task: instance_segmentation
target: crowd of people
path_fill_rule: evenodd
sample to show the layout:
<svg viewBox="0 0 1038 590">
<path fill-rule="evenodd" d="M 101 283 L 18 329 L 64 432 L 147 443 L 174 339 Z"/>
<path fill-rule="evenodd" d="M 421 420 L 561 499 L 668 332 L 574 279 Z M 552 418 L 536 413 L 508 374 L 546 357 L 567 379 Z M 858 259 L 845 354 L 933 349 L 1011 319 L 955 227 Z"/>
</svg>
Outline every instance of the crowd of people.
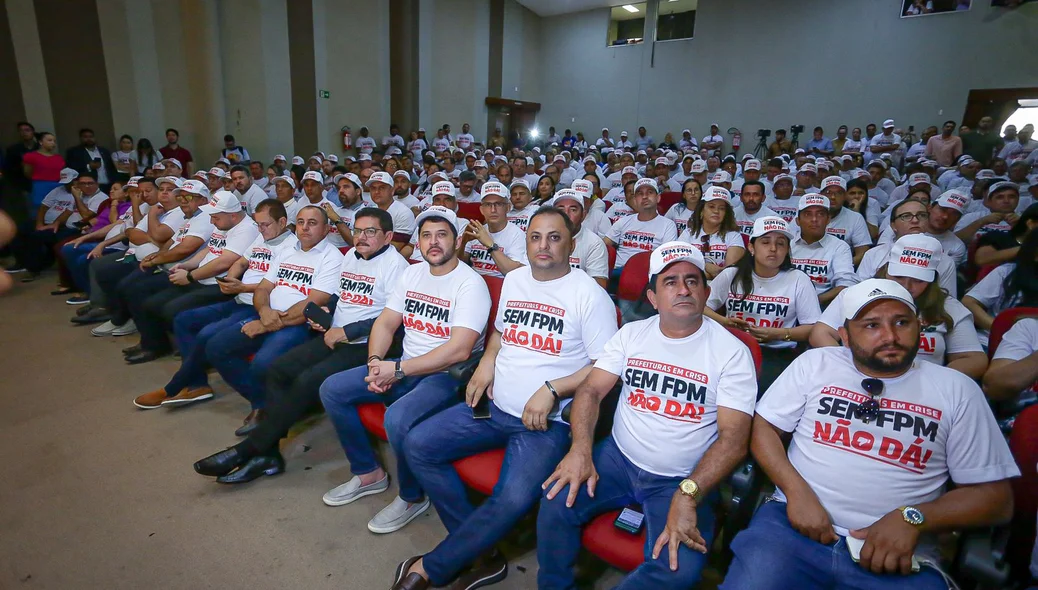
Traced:
<svg viewBox="0 0 1038 590">
<path fill-rule="evenodd" d="M 371 533 L 393 534 L 434 505 L 448 536 L 431 551 L 400 562 L 391 589 L 477 588 L 503 580 L 509 568 L 497 545 L 535 506 L 539 588 L 573 588 L 582 527 L 602 513 L 637 505 L 647 534 L 643 563 L 623 579 L 622 588 L 693 588 L 713 544 L 719 488 L 749 453 L 776 488 L 731 545 L 734 557 L 721 588 L 948 588 L 951 582 L 935 544 L 940 533 L 1005 524 L 1015 515 L 1012 481 L 1023 473 L 1034 490 L 1035 461 L 1017 465 L 1006 437 L 1038 426 L 1038 319 L 1025 317 L 989 343 L 996 317 L 1009 309 L 1038 306 L 1038 148 L 1030 125 L 1001 138 L 987 116 L 970 132 L 949 121 L 907 146 L 890 120 L 827 138 L 819 126 L 805 147 L 794 146 L 780 130 L 764 161 L 727 152 L 717 124 L 699 141 L 687 130 L 658 144 L 641 126 L 634 138 L 604 129 L 595 141 L 552 128 L 538 144 L 505 141 L 498 129 L 485 143 L 445 125 L 429 140 L 421 128 L 405 142 L 395 124 L 379 142 L 361 127 L 354 155 L 277 156 L 266 166 L 228 136 L 220 159 L 199 170 L 173 128 L 159 152 L 124 135 L 115 153 L 98 146 L 91 129 L 62 158 L 54 135 L 20 124 L 21 141 L 5 151 L 5 180 L 21 190 L 30 213 L 10 247 L 17 262 L 7 271 L 31 280 L 55 262 L 60 270 L 57 294 L 78 307 L 71 321 L 100 337 L 140 336 L 121 352 L 130 366 L 176 354 L 179 368 L 168 382 L 132 400 L 140 410 L 182 407 L 214 398 L 210 371 L 250 403 L 234 445 L 195 462 L 195 472 L 235 485 L 285 472 L 279 443 L 306 414 L 323 407 L 335 428 L 353 477 L 322 496 L 326 506 L 343 506 L 390 489 L 390 478 L 360 417 L 365 404 L 385 404 L 384 430 L 396 459 L 397 494 L 367 524 Z M 489 499 L 475 506 L 452 463 L 491 449 L 505 449 L 498 482 Z M 617 298 L 619 284 L 644 284 L 640 299 Z M 619 389 L 615 413 L 599 411 Z M 608 437 L 595 437 L 599 422 L 612 425 Z M 468 363 L 471 378 L 449 369 Z"/>
</svg>

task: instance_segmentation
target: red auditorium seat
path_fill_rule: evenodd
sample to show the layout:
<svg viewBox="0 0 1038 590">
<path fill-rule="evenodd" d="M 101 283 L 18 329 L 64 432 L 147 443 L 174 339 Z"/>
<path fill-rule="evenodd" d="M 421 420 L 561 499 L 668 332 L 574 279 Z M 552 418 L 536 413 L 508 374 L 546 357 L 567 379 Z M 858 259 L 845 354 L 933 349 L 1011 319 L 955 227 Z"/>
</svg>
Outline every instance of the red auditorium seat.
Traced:
<svg viewBox="0 0 1038 590">
<path fill-rule="evenodd" d="M 458 203 L 458 215 L 468 219 L 477 220 L 481 223 L 484 223 L 485 219 L 480 209 L 480 203 L 460 202 L 462 203 Z"/>
<path fill-rule="evenodd" d="M 657 209 L 658 209 L 659 214 L 664 215 L 674 205 L 683 201 L 682 193 L 673 191 L 664 191 L 660 196 Z"/>
<path fill-rule="evenodd" d="M 491 495 L 498 481 L 505 453 L 505 449 L 494 449 L 464 458 L 454 462 L 454 466 L 459 476 L 467 486 L 485 495 Z"/>
<path fill-rule="evenodd" d="M 611 272 L 615 265 L 617 254 L 615 247 L 607 244 L 606 246 L 607 250 L 608 266 L 608 271 Z"/>
<path fill-rule="evenodd" d="M 622 270 L 617 290 L 618 299 L 629 301 L 639 301 L 649 279 L 648 275 L 650 256 L 650 252 L 640 252 L 629 259 Z"/>
</svg>

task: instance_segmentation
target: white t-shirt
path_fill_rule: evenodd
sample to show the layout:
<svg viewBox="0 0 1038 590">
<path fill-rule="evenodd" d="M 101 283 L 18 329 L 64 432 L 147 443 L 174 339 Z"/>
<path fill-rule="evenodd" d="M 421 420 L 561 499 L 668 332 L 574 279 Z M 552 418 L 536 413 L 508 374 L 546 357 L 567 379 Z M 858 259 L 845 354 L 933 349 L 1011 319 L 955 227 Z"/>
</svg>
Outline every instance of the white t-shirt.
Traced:
<svg viewBox="0 0 1038 590">
<path fill-rule="evenodd" d="M 304 251 L 298 242 L 290 249 L 285 249 L 263 278 L 275 285 L 269 296 L 269 306 L 274 311 L 286 311 L 298 303 L 307 299 L 312 289 L 331 295 L 335 293 L 338 286 L 339 270 L 343 256 L 335 246 L 326 239 L 320 242 L 308 251 Z"/>
<path fill-rule="evenodd" d="M 182 227 L 186 220 L 182 211 L 178 206 L 172 210 L 159 214 L 158 219 L 162 225 L 166 225 L 175 233 Z M 159 247 L 149 240 L 144 243 L 139 245 L 131 244 L 127 251 L 127 256 L 134 255 L 138 261 L 142 261 L 147 256 L 158 251 Z M 149 227 L 148 217 L 146 214 L 135 227 L 135 228 L 147 234 Z"/>
<path fill-rule="evenodd" d="M 1003 359 L 1013 361 L 1019 361 L 1033 354 L 1038 348 L 1038 319 L 1032 318 L 1025 318 L 1019 320 L 1005 333 L 994 354 L 993 359 Z M 1023 392 L 1017 400 L 1018 405 L 1033 401 L 1038 394 L 1038 380 Z"/>
<path fill-rule="evenodd" d="M 888 137 L 882 133 L 879 133 L 873 136 L 869 144 L 870 150 L 874 147 L 880 147 L 894 145 L 901 145 L 901 137 L 895 133 L 891 133 Z M 892 155 L 896 152 L 884 152 Z M 880 157 L 876 155 L 873 155 L 874 159 Z"/>
<path fill-rule="evenodd" d="M 734 210 L 736 223 L 741 233 L 747 236 L 752 235 L 753 226 L 756 219 L 760 217 L 775 216 L 779 215 L 763 204 L 760 209 L 754 214 L 748 214 L 743 207 L 739 207 Z"/>
<path fill-rule="evenodd" d="M 584 220 L 581 227 L 585 227 L 600 237 L 608 237 L 612 229 L 612 225 L 608 218 L 602 210 L 592 206 L 591 208 L 586 211 Z"/>
<path fill-rule="evenodd" d="M 504 227 L 500 232 L 490 233 L 493 242 L 500 247 L 504 255 L 512 260 L 528 266 L 526 247 L 526 234 L 514 224 L 506 223 Z M 473 269 L 480 274 L 501 277 L 505 276 L 499 269 L 491 254 L 486 247 L 477 240 L 473 239 L 465 245 L 465 251 L 470 257 L 470 263 Z"/>
<path fill-rule="evenodd" d="M 1009 275 L 1016 267 L 1016 263 L 1005 263 L 998 266 L 977 283 L 964 294 L 979 302 L 988 312 L 992 317 L 996 317 L 1001 312 L 1017 305 L 1020 300 L 1019 294 L 1006 298 L 1004 294 L 1004 282 Z M 987 346 L 989 332 L 985 330 L 978 332 L 982 342 Z"/>
<path fill-rule="evenodd" d="M 525 234 L 528 228 L 530 218 L 537 210 L 538 208 L 532 203 L 522 210 L 513 209 L 508 212 L 507 215 L 508 222 L 516 226 Z"/>
<path fill-rule="evenodd" d="M 853 249 L 862 246 L 872 246 L 872 241 L 864 217 L 860 214 L 843 206 L 836 216 L 831 218 L 826 230 L 828 234 L 844 241 Z"/>
<path fill-rule="evenodd" d="M 112 152 L 111 155 L 112 160 L 115 165 L 120 165 L 127 166 L 131 161 L 136 162 L 137 158 L 137 153 L 135 149 L 127 152 L 120 151 Z"/>
<path fill-rule="evenodd" d="M 796 267 L 807 274 L 819 295 L 839 286 L 848 287 L 857 283 L 857 278 L 854 270 L 852 252 L 846 243 L 830 235 L 826 234 L 822 239 L 812 244 L 808 244 L 800 237 L 792 241 L 790 249 L 791 262 Z"/>
<path fill-rule="evenodd" d="M 405 331 L 403 342 L 403 360 L 414 358 L 425 354 L 450 340 L 452 328 L 458 327 L 470 329 L 478 333 L 479 337 L 473 347 L 473 353 L 483 349 L 485 331 L 491 305 L 490 295 L 485 281 L 467 265 L 459 263 L 454 270 L 444 276 L 435 276 L 430 273 L 428 263 L 412 264 L 403 271 L 387 301 L 386 308 L 402 314 Z"/>
<path fill-rule="evenodd" d="M 617 202 L 610 207 L 606 215 L 611 224 L 615 225 L 618 220 L 630 216 L 635 215 L 635 211 L 625 202 Z"/>
<path fill-rule="evenodd" d="M 582 226 L 575 238 L 576 242 L 569 260 L 571 268 L 583 270 L 592 278 L 608 278 L 609 274 L 608 261 L 608 250 L 602 238 Z"/>
<path fill-rule="evenodd" d="M 133 216 L 134 210 L 132 204 L 117 220 L 106 235 L 105 240 L 114 238 L 134 227 L 133 220 Z M 142 221 L 146 221 L 146 216 L 151 207 L 145 202 L 141 202 L 140 206 L 140 210 L 142 217 Z M 119 250 L 123 250 L 127 249 L 126 245 L 121 241 L 110 245 L 108 248 Z"/>
<path fill-rule="evenodd" d="M 957 232 L 965 228 L 976 221 L 992 213 L 985 208 L 983 211 L 979 211 L 963 215 L 955 226 L 953 231 Z M 982 225 L 975 233 L 975 237 L 979 238 L 990 232 L 997 231 L 1002 231 L 1007 232 L 1012 228 L 1011 224 L 1004 220 L 995 223 Z"/>
<path fill-rule="evenodd" d="M 640 252 L 650 252 L 664 243 L 675 240 L 677 236 L 676 228 L 672 221 L 660 215 L 655 215 L 650 221 L 641 221 L 636 214 L 619 219 L 612 227 L 607 237 L 615 244 L 617 251 L 615 266 L 616 270 L 622 268 L 631 257 Z"/>
<path fill-rule="evenodd" d="M 402 236 L 409 236 L 415 232 L 416 226 L 415 222 L 416 220 L 415 216 L 409 207 L 400 201 L 394 200 L 390 205 L 386 211 L 390 214 L 393 219 L 393 233 Z M 393 240 L 396 241 L 396 235 Z"/>
<path fill-rule="evenodd" d="M 224 251 L 228 250 L 240 256 L 245 254 L 259 235 L 259 228 L 251 218 L 246 216 L 230 230 L 225 231 L 214 227 L 206 246 L 207 252 L 197 267 L 199 268 L 220 257 Z M 217 285 L 216 277 L 197 280 L 200 284 L 209 285 Z M 227 272 L 223 271 L 218 276 L 226 276 Z"/>
<path fill-rule="evenodd" d="M 765 206 L 772 210 L 777 216 L 781 217 L 788 223 L 794 224 L 798 214 L 798 198 L 791 196 L 786 199 L 780 199 L 774 196 L 770 196 L 765 199 Z"/>
<path fill-rule="evenodd" d="M 274 239 L 266 242 L 261 234 L 256 237 L 244 256 L 248 261 L 248 266 L 240 280 L 243 284 L 250 285 L 260 283 L 278 258 L 284 252 L 295 248 L 298 243 L 296 236 L 291 231 L 285 231 Z M 235 299 L 239 304 L 252 305 L 254 293 L 239 293 Z"/>
<path fill-rule="evenodd" d="M 727 231 L 723 236 L 719 233 L 709 234 L 707 251 L 703 254 L 707 262 L 711 262 L 718 266 L 724 266 L 728 249 L 733 247 L 746 248 L 739 231 Z M 684 230 L 678 239 L 702 250 L 704 233 L 702 227 L 695 235 L 691 234 L 690 227 Z"/>
<path fill-rule="evenodd" d="M 804 272 L 795 269 L 779 272 L 775 277 L 763 278 L 753 273 L 753 292 L 743 298 L 741 285 L 733 284 L 737 269 L 732 267 L 723 270 L 711 281 L 707 307 L 716 310 L 723 310 L 726 317 L 743 319 L 752 325 L 769 328 L 787 329 L 815 323 L 821 314 L 818 300 L 810 279 Z M 779 340 L 762 343 L 765 348 L 796 348 L 797 342 Z"/>
<path fill-rule="evenodd" d="M 254 181 L 246 192 L 240 196 L 241 203 L 249 215 L 251 216 L 255 214 L 256 208 L 260 202 L 269 198 L 261 186 Z"/>
<path fill-rule="evenodd" d="M 434 139 L 432 143 L 434 150 L 438 153 L 447 151 L 450 147 L 450 141 L 445 137 L 443 138 L 438 138 Z"/>
<path fill-rule="evenodd" d="M 926 503 L 940 496 L 949 477 L 956 483 L 965 485 L 997 481 L 1020 474 L 979 387 L 968 376 L 932 363 L 918 362 L 903 376 L 882 380 L 886 387 L 878 399 L 882 407 L 879 418 L 866 423 L 852 415 L 855 408 L 869 398 L 860 384 L 865 376 L 854 367 L 850 350 L 839 346 L 808 350 L 799 356 L 771 386 L 757 405 L 757 414 L 777 428 L 793 434 L 788 453 L 791 464 L 807 482 L 830 517 L 837 534 L 846 536 L 849 530 L 866 528 L 897 507 Z M 777 490 L 776 497 L 785 502 L 782 490 Z"/>
<path fill-rule="evenodd" d="M 676 224 L 676 230 L 679 235 L 684 232 L 688 226 L 690 218 L 693 212 L 683 203 L 676 203 L 668 209 L 665 215 L 666 219 L 671 219 Z"/>
<path fill-rule="evenodd" d="M 395 145 L 401 149 L 405 149 L 405 142 L 403 138 L 399 135 L 388 135 L 382 137 L 382 144 L 385 148 L 394 145 Z"/>
<path fill-rule="evenodd" d="M 371 154 L 377 146 L 376 140 L 372 137 L 360 137 L 358 136 L 355 143 L 358 154 Z"/>
<path fill-rule="evenodd" d="M 946 355 L 970 352 L 983 352 L 979 337 L 973 321 L 973 316 L 963 304 L 951 297 L 945 297 L 944 308 L 953 321 L 950 329 L 942 323 L 935 326 L 923 324 L 920 335 L 920 342 L 917 359 L 941 365 L 947 364 Z M 835 329 L 843 326 L 842 307 L 844 293 L 840 292 L 824 312 L 819 321 Z"/>
<path fill-rule="evenodd" d="M 179 229 L 174 232 L 169 250 L 176 248 L 186 237 L 198 237 L 201 241 L 201 246 L 183 259 L 189 258 L 206 246 L 215 228 L 211 222 L 211 216 L 203 213 L 200 211 L 196 211 L 195 215 L 189 219 L 185 219 Z M 163 267 L 171 267 L 174 263 L 169 263 Z"/>
<path fill-rule="evenodd" d="M 475 142 L 475 139 L 473 135 L 469 133 L 460 133 L 456 138 L 455 142 L 456 146 L 464 150 L 468 151 Z"/>
<path fill-rule="evenodd" d="M 77 210 L 74 196 L 63 186 L 58 186 L 47 193 L 40 205 L 48 208 L 44 215 L 44 224 L 49 224 L 55 222 L 60 215 L 67 211 L 72 211 L 74 215 Z"/>
<path fill-rule="evenodd" d="M 323 204 L 328 203 L 346 224 L 348 229 L 352 229 L 354 221 L 354 214 L 352 211 L 339 207 L 324 197 L 315 205 L 309 202 L 308 198 L 304 196 L 296 201 L 299 207 L 295 208 L 294 217 L 288 218 L 293 221 L 298 217 L 299 211 L 304 207 L 312 205 L 323 208 Z M 338 227 L 330 224 L 328 233 L 325 241 L 330 242 L 335 248 L 343 249 L 348 247 L 346 240 L 338 231 Z"/>
<path fill-rule="evenodd" d="M 606 342 L 617 332 L 615 308 L 607 293 L 585 273 L 572 270 L 563 277 L 550 281 L 536 281 L 529 267 L 522 267 L 505 276 L 494 326 L 501 335 L 501 347 L 496 360 L 493 403 L 505 413 L 521 419 L 526 404 L 534 393 L 548 380 L 569 376 L 601 356 Z M 570 402 L 567 398 L 549 418 L 561 422 L 561 410 Z"/>
<path fill-rule="evenodd" d="M 89 196 L 84 195 L 83 197 L 86 208 L 95 214 L 100 213 L 101 206 L 109 199 L 108 195 L 98 190 L 97 192 Z M 79 229 L 74 225 L 83 219 L 73 201 L 72 213 L 66 221 L 66 226 L 72 229 Z"/>
<path fill-rule="evenodd" d="M 887 259 L 894 243 L 879 244 L 867 251 L 859 264 L 857 275 L 859 282 L 874 277 L 879 268 L 887 263 Z M 942 252 L 938 264 L 937 271 L 939 286 L 953 297 L 957 297 L 957 272 L 953 260 Z"/>
<path fill-rule="evenodd" d="M 387 245 L 382 251 L 372 258 L 367 260 L 358 255 L 355 247 L 345 254 L 341 265 L 339 279 L 338 302 L 334 312 L 332 326 L 338 327 L 357 322 L 375 318 L 383 311 L 390 293 L 395 290 L 397 281 L 409 265 L 394 247 Z M 367 342 L 367 336 L 350 342 L 354 344 Z"/>
<path fill-rule="evenodd" d="M 687 477 L 717 437 L 716 420 L 717 407 L 727 407 L 750 415 L 754 412 L 757 390 L 755 367 L 749 349 L 718 323 L 704 316 L 701 327 L 692 335 L 679 339 L 668 338 L 661 332 L 658 315 L 626 324 L 609 341 L 594 367 L 622 378 L 622 388 L 612 431 L 614 441 L 625 457 L 641 469 L 665 477 Z"/>
</svg>

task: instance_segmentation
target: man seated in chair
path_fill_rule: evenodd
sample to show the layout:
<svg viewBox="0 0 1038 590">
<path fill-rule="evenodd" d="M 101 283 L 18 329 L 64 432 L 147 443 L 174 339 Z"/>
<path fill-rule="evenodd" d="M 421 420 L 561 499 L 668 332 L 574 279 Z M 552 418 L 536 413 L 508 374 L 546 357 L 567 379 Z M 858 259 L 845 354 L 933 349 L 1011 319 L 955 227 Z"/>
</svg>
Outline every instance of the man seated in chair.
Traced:
<svg viewBox="0 0 1038 590">
<path fill-rule="evenodd" d="M 576 391 L 572 411 L 572 448 L 543 486 L 547 493 L 541 504 L 537 525 L 538 585 L 541 589 L 574 589 L 574 566 L 580 549 L 581 527 L 599 514 L 637 503 L 642 505 L 647 528 L 646 560 L 619 585 L 620 589 L 691 588 L 698 582 L 714 532 L 714 509 L 717 487 L 746 455 L 757 388 L 753 359 L 747 347 L 718 323 L 703 315 L 707 294 L 704 256 L 698 249 L 682 242 L 667 242 L 651 253 L 648 298 L 659 315 L 624 325 L 608 343 L 591 371 Z M 611 435 L 593 448 L 592 439 L 600 403 L 621 377 L 623 383 Z"/>
<path fill-rule="evenodd" d="M 500 581 L 507 575 L 507 561 L 492 549 L 541 498 L 540 485 L 567 451 L 570 432 L 560 412 L 616 330 L 615 309 L 605 291 L 587 274 L 569 266 L 577 232 L 569 217 L 559 209 L 542 206 L 530 219 L 525 237 L 529 265 L 513 270 L 505 277 L 492 333 L 486 351 L 466 389 L 466 403 L 460 403 L 426 420 L 411 431 L 406 446 L 408 462 L 430 497 L 448 531 L 448 537 L 427 555 L 409 558 L 398 567 L 394 589 L 422 589 L 447 584 L 482 555 L 485 559 L 461 575 L 455 587 L 471 588 Z M 453 460 L 505 446 L 505 458 L 493 496 L 477 508 L 470 503 L 465 486 L 452 465 Z M 474 408 L 488 408 L 489 419 L 476 419 Z"/>
<path fill-rule="evenodd" d="M 909 588 L 920 590 L 949 588 L 944 575 L 936 568 L 935 534 L 959 529 L 990 526 L 1010 520 L 1013 501 L 1008 479 L 1020 474 L 978 384 L 957 371 L 933 363 L 915 362 L 921 329 L 912 296 L 904 287 L 888 279 L 869 279 L 845 290 L 842 312 L 845 321 L 839 332 L 845 348 L 829 347 L 810 350 L 798 357 L 766 392 L 757 407 L 752 439 L 753 455 L 776 486 L 776 494 L 757 511 L 748 528 L 737 535 L 732 544 L 734 559 L 722 589 Z M 945 493 L 949 478 L 957 487 Z M 791 433 L 792 440 L 787 452 L 784 441 Z"/>
</svg>

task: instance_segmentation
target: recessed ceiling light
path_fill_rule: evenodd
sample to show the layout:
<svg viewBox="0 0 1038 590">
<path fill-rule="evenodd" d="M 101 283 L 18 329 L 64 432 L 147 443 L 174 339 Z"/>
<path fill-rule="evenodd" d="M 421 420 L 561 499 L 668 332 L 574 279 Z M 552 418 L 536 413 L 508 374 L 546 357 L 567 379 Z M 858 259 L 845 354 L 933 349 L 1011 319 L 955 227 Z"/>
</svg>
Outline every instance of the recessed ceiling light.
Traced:
<svg viewBox="0 0 1038 590">
<path fill-rule="evenodd" d="M 622 8 L 630 13 L 635 13 L 639 12 L 639 9 L 633 5 L 627 4 L 628 5 L 623 5 Z"/>
</svg>

